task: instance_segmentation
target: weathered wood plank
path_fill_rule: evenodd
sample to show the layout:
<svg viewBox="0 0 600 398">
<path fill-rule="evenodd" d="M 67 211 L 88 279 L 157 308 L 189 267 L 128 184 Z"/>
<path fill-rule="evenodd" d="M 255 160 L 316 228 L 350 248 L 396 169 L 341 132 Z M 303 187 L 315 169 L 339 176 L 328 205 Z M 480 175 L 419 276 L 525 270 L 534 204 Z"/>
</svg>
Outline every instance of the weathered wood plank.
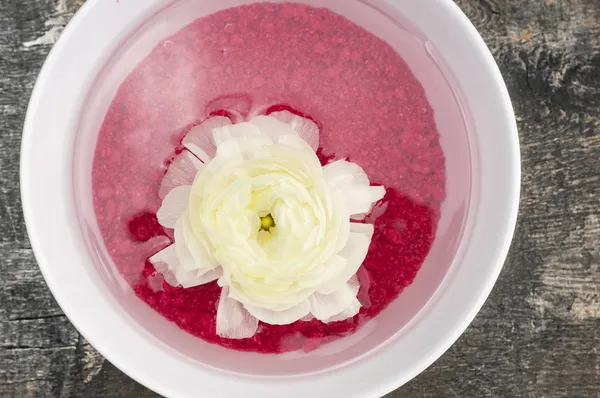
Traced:
<svg viewBox="0 0 600 398">
<path fill-rule="evenodd" d="M 2 264 L 3 286 L 0 290 L 0 314 L 2 319 L 11 320 L 45 318 L 62 315 L 62 311 L 55 301 L 44 281 L 42 274 L 37 266 L 31 249 L 14 249 L 5 245 L 0 245 L 3 255 Z"/>
<path fill-rule="evenodd" d="M 79 336 L 76 330 L 64 315 L 52 317 L 10 321 L 4 320 L 0 321 L 0 349 L 22 349 L 35 348 L 74 347 L 79 340 Z"/>
<path fill-rule="evenodd" d="M 5 349 L 0 352 L 0 361 L 3 365 L 0 369 L 0 393 L 4 396 L 40 396 L 40 388 L 44 389 L 48 396 L 70 396 L 75 393 L 73 380 L 77 380 L 76 374 L 77 354 L 77 347 L 64 347 L 60 348 L 49 348 L 45 349 L 25 348 Z"/>
</svg>

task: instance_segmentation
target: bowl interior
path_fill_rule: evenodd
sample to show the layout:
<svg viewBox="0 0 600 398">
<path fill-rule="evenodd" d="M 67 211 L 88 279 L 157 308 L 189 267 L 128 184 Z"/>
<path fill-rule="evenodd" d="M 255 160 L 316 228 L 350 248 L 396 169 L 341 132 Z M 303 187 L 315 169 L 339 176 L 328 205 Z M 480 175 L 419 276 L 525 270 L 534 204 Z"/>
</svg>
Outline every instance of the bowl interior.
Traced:
<svg viewBox="0 0 600 398">
<path fill-rule="evenodd" d="M 339 366 L 359 358 L 392 339 L 402 339 L 404 334 L 411 333 L 410 323 L 424 309 L 453 265 L 460 260 L 460 246 L 470 210 L 477 200 L 473 187 L 477 180 L 477 157 L 473 156 L 476 139 L 473 132 L 469 107 L 463 96 L 460 81 L 468 71 L 451 69 L 446 62 L 447 54 L 443 55 L 437 50 L 436 36 L 440 33 L 436 25 L 421 26 L 410 17 L 421 12 L 417 3 L 406 2 L 401 9 L 390 2 L 378 0 L 361 0 L 342 2 L 331 0 L 301 0 L 296 2 L 330 9 L 356 23 L 387 42 L 402 56 L 424 88 L 434 112 L 446 160 L 447 194 L 433 246 L 415 281 L 383 312 L 352 335 L 325 345 L 310 353 L 296 352 L 279 355 L 264 355 L 231 351 L 205 342 L 184 332 L 155 312 L 137 297 L 120 276 L 105 247 L 96 224 L 92 202 L 91 171 L 94 150 L 101 124 L 119 86 L 140 61 L 156 46 L 194 20 L 222 9 L 248 3 L 241 0 L 178 0 L 164 3 L 136 16 L 135 23 L 126 27 L 125 33 L 98 61 L 99 69 L 91 78 L 88 86 L 81 90 L 82 99 L 81 118 L 69 138 L 74 142 L 73 163 L 74 202 L 86 246 L 92 261 L 87 264 L 90 276 L 101 281 L 107 294 L 117 298 L 118 306 L 139 328 L 158 344 L 165 344 L 198 366 L 208 366 L 230 372 L 252 375 L 277 376 L 308 374 Z"/>
</svg>

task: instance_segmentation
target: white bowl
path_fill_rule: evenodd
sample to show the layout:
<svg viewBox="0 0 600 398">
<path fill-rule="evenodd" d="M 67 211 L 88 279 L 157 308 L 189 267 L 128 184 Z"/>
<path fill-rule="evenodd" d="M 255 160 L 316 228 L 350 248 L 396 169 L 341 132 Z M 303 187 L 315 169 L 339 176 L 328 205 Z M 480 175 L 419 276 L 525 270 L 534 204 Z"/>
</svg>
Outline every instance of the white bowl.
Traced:
<svg viewBox="0 0 600 398">
<path fill-rule="evenodd" d="M 469 126 L 469 137 L 455 135 L 431 95 L 447 164 L 447 198 L 434 245 L 416 280 L 385 311 L 362 327 L 357 333 L 325 346 L 309 354 L 263 355 L 226 350 L 188 335 L 147 307 L 115 273 L 94 228 L 81 220 L 89 215 L 91 199 L 89 176 L 91 153 L 104 113 L 120 80 L 153 46 L 194 19 L 223 8 L 249 2 L 241 0 L 130 0 L 122 1 L 88 0 L 65 30 L 46 61 L 33 92 L 24 129 L 21 165 L 22 201 L 30 239 L 44 277 L 62 309 L 77 328 L 100 353 L 135 380 L 168 397 L 297 397 L 379 397 L 401 386 L 436 360 L 462 333 L 486 300 L 505 260 L 516 221 L 520 181 L 519 147 L 515 120 L 507 91 L 493 58 L 473 26 L 451 0 L 360 0 L 343 2 L 328 0 L 302 0 L 297 2 L 328 7 L 384 37 L 387 29 L 398 29 L 391 19 L 381 24 L 378 12 L 401 17 L 428 38 L 428 50 L 445 64 L 444 76 L 451 80 Z M 425 72 L 412 68 L 429 95 L 435 90 Z M 99 78 L 104 79 L 103 90 L 90 90 Z M 135 42 L 127 39 L 133 31 L 143 26 Z M 116 74 L 102 75 L 111 61 Z"/>
</svg>

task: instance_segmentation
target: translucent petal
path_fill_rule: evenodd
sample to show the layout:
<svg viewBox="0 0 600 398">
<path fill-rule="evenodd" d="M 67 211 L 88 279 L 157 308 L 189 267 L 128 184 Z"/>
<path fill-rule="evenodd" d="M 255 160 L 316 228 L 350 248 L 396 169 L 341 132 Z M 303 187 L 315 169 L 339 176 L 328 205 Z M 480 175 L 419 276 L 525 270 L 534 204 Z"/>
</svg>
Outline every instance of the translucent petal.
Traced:
<svg viewBox="0 0 600 398">
<path fill-rule="evenodd" d="M 339 289 L 329 294 L 322 294 L 316 291 L 309 299 L 311 306 L 311 313 L 318 319 L 323 321 L 343 312 L 346 308 L 350 307 L 356 298 L 356 294 L 358 290 L 352 278 L 348 283 L 341 285 Z"/>
<path fill-rule="evenodd" d="M 188 212 L 185 212 L 178 222 L 181 222 L 181 229 L 178 235 L 178 225 L 176 225 L 175 232 L 175 245 L 179 241 L 185 244 L 187 250 L 192 259 L 193 265 L 190 269 L 195 269 L 201 272 L 206 272 L 216 267 L 217 263 L 216 262 L 207 249 L 208 243 L 200 240 L 200 238 L 195 235 L 192 228 L 190 217 Z M 182 260 L 182 267 L 186 265 Z"/>
<path fill-rule="evenodd" d="M 319 130 L 316 124 L 311 120 L 294 114 L 288 111 L 272 112 L 269 116 L 273 117 L 289 125 L 293 128 L 304 141 L 308 143 L 315 153 L 318 149 L 319 143 Z"/>
<path fill-rule="evenodd" d="M 180 285 L 184 288 L 189 288 L 205 284 L 213 281 L 222 276 L 222 268 L 220 267 L 210 270 L 202 269 L 204 270 L 186 270 L 179 267 L 172 271 L 168 271 L 173 275 L 173 279 L 167 274 L 163 274 L 166 281 L 173 286 L 178 286 Z"/>
<path fill-rule="evenodd" d="M 199 270 L 197 275 L 196 278 L 200 285 L 201 284 L 205 284 L 213 281 L 218 279 L 223 275 L 223 271 L 221 267 L 217 267 L 217 268 L 209 270 L 209 271 L 202 273 L 204 270 L 201 271 Z"/>
<path fill-rule="evenodd" d="M 189 249 L 184 235 L 183 224 L 186 219 L 185 214 L 177 220 L 174 230 L 174 243 L 176 251 L 177 256 L 179 260 L 179 266 L 176 268 L 185 271 L 191 271 L 197 268 L 196 263 Z"/>
<path fill-rule="evenodd" d="M 250 338 L 255 334 L 258 327 L 258 320 L 245 310 L 241 303 L 229 297 L 229 289 L 226 285 L 222 290 L 217 310 L 216 325 L 216 334 L 225 338 L 235 339 Z"/>
<path fill-rule="evenodd" d="M 190 152 L 184 149 L 181 153 L 175 156 L 161 182 L 158 195 L 162 199 L 173 189 L 179 186 L 187 185 L 191 186 L 198 171 L 202 166 L 202 162 Z"/>
<path fill-rule="evenodd" d="M 362 306 L 367 308 L 371 306 L 371 300 L 369 294 L 370 286 L 371 282 L 369 273 L 364 266 L 361 266 L 356 274 L 357 278 L 360 282 L 360 290 L 357 294 L 357 298 Z"/>
<path fill-rule="evenodd" d="M 246 309 L 256 318 L 263 322 L 274 325 L 284 325 L 292 323 L 303 318 L 309 314 L 311 309 L 311 306 L 308 300 L 303 300 L 298 304 L 287 309 L 279 311 L 269 310 L 245 304 Z"/>
<path fill-rule="evenodd" d="M 348 199 L 348 209 L 353 218 L 358 219 L 362 219 L 366 214 L 370 212 L 373 205 L 378 201 L 384 197 L 386 191 L 384 187 L 380 186 L 352 186 L 354 187 L 348 188 L 344 191 Z"/>
<path fill-rule="evenodd" d="M 171 283 L 171 279 L 166 275 L 164 275 L 167 282 L 173 286 L 178 286 L 180 285 L 185 288 L 188 288 L 200 285 L 200 284 L 197 278 L 197 272 L 195 271 L 186 270 L 180 267 L 179 267 L 171 271 L 174 276 L 175 283 Z"/>
<path fill-rule="evenodd" d="M 271 116 L 260 115 L 253 117 L 250 121 L 250 123 L 257 127 L 261 133 L 271 138 L 275 143 L 282 135 L 296 134 L 296 131 L 287 123 L 281 121 L 276 118 Z"/>
<path fill-rule="evenodd" d="M 157 272 L 163 273 L 171 269 L 175 269 L 179 264 L 179 260 L 175 249 L 175 245 L 172 244 L 163 249 L 149 258 L 149 262 L 154 266 Z"/>
<path fill-rule="evenodd" d="M 355 316 L 360 311 L 361 305 L 358 299 L 354 299 L 350 306 L 345 309 L 341 312 L 325 320 L 322 320 L 322 322 L 327 323 L 333 322 L 342 321 Z"/>
<path fill-rule="evenodd" d="M 324 294 L 330 294 L 337 290 L 353 276 L 354 276 L 367 255 L 372 235 L 372 230 L 373 226 L 370 224 L 363 224 L 351 223 L 351 229 L 346 246 L 342 250 L 337 253 L 336 257 L 340 257 L 346 260 L 346 265 L 343 270 L 328 282 L 319 288 L 319 293 Z"/>
<path fill-rule="evenodd" d="M 163 275 L 164 280 L 170 285 L 175 287 L 180 285 L 186 288 L 208 283 L 220 277 L 223 271 L 220 268 L 211 270 L 207 269 L 200 270 L 190 270 L 182 267 L 179 256 L 176 249 L 176 244 L 172 244 L 161 251 L 152 256 L 149 260 L 154 266 L 157 272 Z"/>
<path fill-rule="evenodd" d="M 356 215 L 355 219 L 359 219 L 371 210 L 373 204 L 383 198 L 385 194 L 385 188 L 381 186 L 370 186 L 368 178 L 365 172 L 356 164 L 342 160 L 327 165 L 323 167 L 323 176 L 329 188 L 332 192 L 343 192 L 346 198 L 348 209 L 350 215 Z"/>
<path fill-rule="evenodd" d="M 331 217 L 330 226 L 330 230 L 337 232 L 335 251 L 339 251 L 343 249 L 347 243 L 350 231 L 351 225 L 348 215 L 348 211 L 347 202 L 345 198 L 345 194 L 341 192 L 334 192 L 331 196 L 332 208 L 330 212 Z"/>
<path fill-rule="evenodd" d="M 231 119 L 233 122 L 234 123 L 239 123 L 244 121 L 245 119 L 243 115 L 239 112 L 233 109 L 227 109 L 227 111 L 231 117 Z"/>
<path fill-rule="evenodd" d="M 343 160 L 339 160 L 323 166 L 323 175 L 328 185 L 332 190 L 345 187 L 349 184 L 369 185 L 370 183 L 367 175 L 361 167 L 355 163 L 350 162 Z"/>
<path fill-rule="evenodd" d="M 175 275 L 172 271 L 168 270 L 164 272 L 162 272 L 162 274 L 165 282 L 174 287 L 176 287 L 180 285 L 180 284 Z"/>
<path fill-rule="evenodd" d="M 363 234 L 368 237 L 369 241 L 372 237 L 374 232 L 374 228 L 373 224 L 363 223 L 356 223 L 352 222 L 351 224 L 350 222 L 350 232 L 358 233 Z"/>
<path fill-rule="evenodd" d="M 182 144 L 191 152 L 203 162 L 206 163 L 215 156 L 217 147 L 213 139 L 212 130 L 224 126 L 231 125 L 231 122 L 229 118 L 222 116 L 216 116 L 208 119 L 191 129 L 182 140 Z"/>
<path fill-rule="evenodd" d="M 165 197 L 157 213 L 157 219 L 162 226 L 168 228 L 174 228 L 180 217 L 184 214 L 188 207 L 191 189 L 191 186 L 180 186 L 170 191 Z"/>
<path fill-rule="evenodd" d="M 235 139 L 239 139 L 244 137 L 253 136 L 262 136 L 261 131 L 253 124 L 247 122 L 243 122 L 232 125 L 228 125 L 220 127 L 214 128 L 211 133 L 215 144 L 219 147 L 223 143 L 230 140 Z"/>
</svg>

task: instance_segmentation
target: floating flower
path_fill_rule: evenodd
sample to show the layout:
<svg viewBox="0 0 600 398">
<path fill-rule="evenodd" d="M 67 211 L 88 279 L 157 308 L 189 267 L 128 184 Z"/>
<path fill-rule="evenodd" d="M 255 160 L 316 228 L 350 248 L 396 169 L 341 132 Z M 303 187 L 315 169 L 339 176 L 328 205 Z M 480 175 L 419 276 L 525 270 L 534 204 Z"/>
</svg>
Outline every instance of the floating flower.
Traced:
<svg viewBox="0 0 600 398">
<path fill-rule="evenodd" d="M 356 297 L 360 287 L 356 274 L 366 256 L 373 233 L 373 225 L 351 221 L 362 219 L 385 193 L 384 187 L 370 185 L 368 177 L 358 165 L 344 160 L 339 160 L 322 167 L 316 154 L 319 140 L 319 130 L 314 122 L 286 111 L 253 117 L 247 122 L 232 124 L 229 118 L 216 116 L 191 129 L 182 142 L 185 148 L 172 162 L 161 184 L 159 195 L 164 201 L 156 216 L 162 226 L 174 229 L 174 243 L 150 258 L 156 269 L 173 286 L 193 287 L 217 280 L 222 289 L 217 311 L 216 327 L 218 335 L 229 338 L 246 338 L 255 335 L 259 321 L 280 325 L 314 317 L 324 322 L 341 321 L 357 314 L 361 306 Z"/>
</svg>

